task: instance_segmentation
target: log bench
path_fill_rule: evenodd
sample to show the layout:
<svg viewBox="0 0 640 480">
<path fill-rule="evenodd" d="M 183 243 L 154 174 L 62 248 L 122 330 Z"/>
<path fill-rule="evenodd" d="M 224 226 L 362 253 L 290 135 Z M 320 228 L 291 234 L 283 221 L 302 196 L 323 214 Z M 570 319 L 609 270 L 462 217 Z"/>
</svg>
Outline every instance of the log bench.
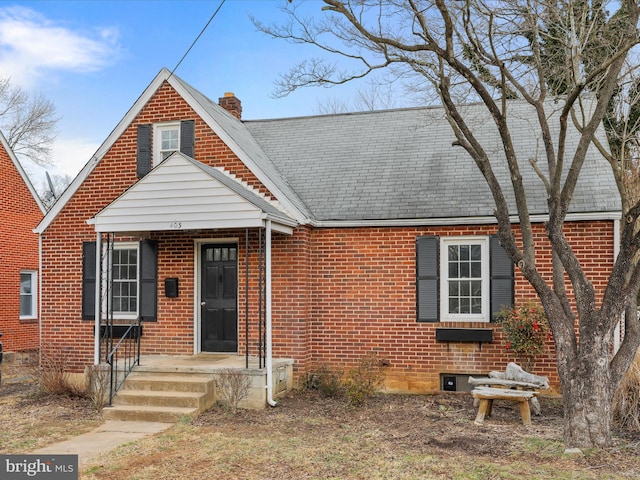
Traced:
<svg viewBox="0 0 640 480">
<path fill-rule="evenodd" d="M 496 399 L 514 401 L 519 403 L 522 420 L 524 424 L 531 424 L 531 411 L 536 415 L 541 415 L 540 405 L 536 397 L 540 389 L 549 389 L 548 377 L 535 375 L 525 371 L 518 365 L 513 362 L 508 362 L 504 372 L 491 371 L 488 376 L 479 378 L 469 377 L 468 383 L 476 388 L 471 392 L 474 399 L 474 406 L 478 406 L 478 412 L 475 423 L 482 424 L 485 417 L 491 415 L 492 402 Z"/>
<path fill-rule="evenodd" d="M 510 389 L 513 391 L 531 391 L 537 394 L 539 389 L 546 388 L 539 384 L 535 384 L 527 382 L 523 382 L 501 378 L 491 377 L 478 377 L 478 378 L 470 376 L 468 380 L 468 383 L 475 386 L 475 388 L 484 387 L 494 387 L 505 390 Z M 536 396 L 530 397 L 530 410 L 535 415 L 541 415 L 541 408 Z"/>
<path fill-rule="evenodd" d="M 531 411 L 529 405 L 529 401 L 535 397 L 537 393 L 531 390 L 513 390 L 509 389 L 480 386 L 475 388 L 472 392 L 473 399 L 479 399 L 478 413 L 474 422 L 477 425 L 482 425 L 486 416 L 490 416 L 494 400 L 505 400 L 519 403 L 520 415 L 524 425 L 531 425 Z"/>
</svg>

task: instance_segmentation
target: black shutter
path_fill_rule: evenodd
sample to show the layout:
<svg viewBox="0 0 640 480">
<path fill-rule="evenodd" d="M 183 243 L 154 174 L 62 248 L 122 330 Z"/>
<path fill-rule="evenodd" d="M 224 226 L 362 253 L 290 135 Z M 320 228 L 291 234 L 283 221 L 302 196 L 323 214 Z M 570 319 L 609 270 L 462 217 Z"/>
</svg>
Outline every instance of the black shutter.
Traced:
<svg viewBox="0 0 640 480">
<path fill-rule="evenodd" d="M 157 242 L 152 240 L 142 240 L 140 243 L 140 289 L 139 316 L 141 320 L 148 321 L 157 321 Z"/>
<path fill-rule="evenodd" d="M 194 152 L 195 120 L 188 120 L 186 121 L 182 121 L 180 125 L 180 152 L 194 159 Z"/>
<path fill-rule="evenodd" d="M 491 283 L 490 287 L 491 291 L 490 299 L 491 321 L 495 321 L 497 313 L 504 307 L 512 307 L 514 303 L 514 264 L 500 244 L 497 234 L 490 236 L 490 271 Z"/>
<path fill-rule="evenodd" d="M 145 124 L 143 125 L 138 125 L 137 132 L 137 177 L 140 178 L 144 177 L 151 169 L 152 161 L 151 163 L 152 155 L 152 124 Z"/>
<path fill-rule="evenodd" d="M 439 322 L 439 275 L 438 266 L 439 238 L 436 236 L 423 236 L 416 239 L 416 268 L 417 278 L 416 282 L 417 290 L 417 320 L 420 322 Z"/>
<path fill-rule="evenodd" d="M 95 320 L 95 299 L 96 277 L 96 242 L 83 242 L 82 249 L 82 320 Z"/>
</svg>

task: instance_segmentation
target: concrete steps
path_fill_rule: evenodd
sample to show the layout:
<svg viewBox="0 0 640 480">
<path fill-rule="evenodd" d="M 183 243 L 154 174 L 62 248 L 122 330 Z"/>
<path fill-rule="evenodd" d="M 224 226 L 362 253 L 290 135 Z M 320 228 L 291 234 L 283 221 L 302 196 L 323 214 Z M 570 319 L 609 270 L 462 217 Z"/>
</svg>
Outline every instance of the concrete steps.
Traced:
<svg viewBox="0 0 640 480">
<path fill-rule="evenodd" d="M 161 422 L 165 423 L 178 421 L 185 416 L 194 418 L 215 403 L 215 390 L 213 376 L 204 374 L 152 372 L 134 372 L 125 381 L 120 390 L 113 399 L 113 406 L 103 409 L 103 417 L 107 420 L 115 420 Z"/>
</svg>

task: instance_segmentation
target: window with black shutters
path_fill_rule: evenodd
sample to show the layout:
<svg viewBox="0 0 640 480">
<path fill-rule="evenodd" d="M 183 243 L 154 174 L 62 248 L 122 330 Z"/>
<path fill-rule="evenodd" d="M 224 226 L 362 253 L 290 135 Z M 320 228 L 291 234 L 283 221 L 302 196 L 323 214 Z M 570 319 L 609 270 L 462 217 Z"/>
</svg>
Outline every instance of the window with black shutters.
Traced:
<svg viewBox="0 0 640 480">
<path fill-rule="evenodd" d="M 494 236 L 474 236 L 452 237 L 422 236 L 416 238 L 416 280 L 417 320 L 423 322 L 458 321 L 491 322 L 502 307 L 513 305 L 514 293 L 514 271 L 513 264 L 499 243 L 498 238 Z"/>
</svg>

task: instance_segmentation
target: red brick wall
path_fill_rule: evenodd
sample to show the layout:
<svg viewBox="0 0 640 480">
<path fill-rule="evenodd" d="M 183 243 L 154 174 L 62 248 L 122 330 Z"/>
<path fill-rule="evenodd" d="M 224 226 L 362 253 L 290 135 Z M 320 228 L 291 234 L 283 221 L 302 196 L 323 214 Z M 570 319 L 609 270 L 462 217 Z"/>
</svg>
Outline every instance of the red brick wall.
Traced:
<svg viewBox="0 0 640 480">
<path fill-rule="evenodd" d="M 195 159 L 206 164 L 220 166 L 266 193 L 267 191 L 247 168 L 177 93 L 165 82 L 110 149 L 43 234 L 43 261 L 42 284 L 43 291 L 42 320 L 43 352 L 62 352 L 71 370 L 80 371 L 88 364 L 93 362 L 93 322 L 81 320 L 82 242 L 96 240 L 94 229 L 85 222 L 115 199 L 138 180 L 136 174 L 136 143 L 137 125 L 195 119 Z M 189 354 L 193 352 L 193 303 L 186 307 L 187 296 L 182 295 L 178 300 L 163 297 L 163 284 L 159 285 L 159 309 L 162 322 L 145 324 L 144 331 L 147 353 L 164 352 Z M 193 239 L 179 238 L 178 232 L 166 236 L 158 235 L 160 256 L 159 278 L 162 282 L 165 277 L 180 276 L 180 291 L 193 296 Z M 176 253 L 178 260 L 165 258 L 168 248 L 178 248 Z M 208 238 L 219 237 L 220 233 L 208 232 L 203 236 Z M 164 244 L 165 238 L 176 245 Z M 182 270 L 179 275 L 174 275 L 175 271 Z M 189 349 L 185 346 L 189 336 Z"/>
<path fill-rule="evenodd" d="M 478 322 L 416 323 L 415 264 L 415 237 L 423 235 L 453 236 L 472 235 L 488 235 L 496 232 L 496 225 L 472 227 L 388 228 L 319 229 L 312 232 L 311 258 L 309 339 L 312 364 L 354 365 L 361 356 L 373 351 L 391 364 L 387 369 L 388 388 L 403 390 L 439 388 L 439 373 L 484 374 L 491 370 L 503 370 L 506 362 L 512 360 L 504 350 L 501 331 L 496 325 Z M 571 222 L 565 226 L 566 234 L 593 283 L 600 298 L 604 292 L 608 274 L 613 262 L 613 222 Z M 439 327 L 494 328 L 494 341 L 479 348 L 476 343 L 441 343 L 435 341 L 435 329 Z M 551 278 L 550 250 L 541 223 L 534 226 L 539 268 L 547 278 Z M 537 360 L 535 372 L 549 376 L 552 383 L 558 383 L 553 357 L 553 344 L 549 341 L 549 354 Z M 516 301 L 535 297 L 534 291 L 516 269 Z M 279 330 L 289 328 L 278 325 Z"/>
<path fill-rule="evenodd" d="M 36 349 L 39 344 L 38 318 L 25 320 L 20 320 L 20 272 L 23 270 L 38 271 L 38 236 L 32 232 L 42 218 L 42 213 L 27 186 L 5 150 L 0 145 L 0 170 L 2 177 L 0 184 L 0 331 L 4 335 L 1 339 L 4 351 L 20 351 Z"/>
<path fill-rule="evenodd" d="M 435 343 L 435 327 L 488 327 L 487 323 L 420 323 L 416 322 L 415 238 L 422 235 L 488 235 L 496 232 L 495 225 L 474 227 L 297 228 L 292 236 L 273 234 L 273 343 L 275 356 L 295 358 L 298 377 L 322 362 L 344 367 L 355 364 L 362 355 L 374 351 L 389 362 L 387 387 L 400 390 L 430 390 L 439 388 L 440 373 L 485 374 L 490 370 L 503 369 L 508 360 L 497 328 L 494 342 L 479 347 L 473 343 Z M 85 222 L 135 182 L 136 130 L 138 124 L 177 120 L 195 119 L 195 158 L 206 164 L 223 167 L 262 190 L 267 191 L 248 170 L 175 92 L 165 84 L 132 123 L 94 170 L 43 236 L 43 343 L 46 348 L 64 351 L 72 370 L 80 371 L 93 361 L 93 322 L 81 321 L 81 289 L 82 241 L 95 241 L 95 234 Z M 238 278 L 239 354 L 244 354 L 247 342 L 251 356 L 258 353 L 259 288 L 258 279 L 259 242 L 257 230 L 249 231 L 248 337 L 245 329 L 246 267 L 245 230 L 152 233 L 151 238 L 158 241 L 158 322 L 144 324 L 143 354 L 192 354 L 194 339 L 194 305 L 196 298 L 194 268 L 196 242 L 225 239 L 237 242 L 239 247 Z M 613 257 L 613 222 L 568 223 L 566 233 L 601 295 Z M 550 279 L 550 256 L 542 225 L 536 225 L 536 242 L 542 249 L 538 259 L 540 267 Z M 536 373 L 547 374 L 557 383 L 551 354 L 538 362 Z M 179 298 L 164 297 L 164 278 L 179 278 Z M 519 275 L 516 280 L 516 299 L 532 298 L 533 291 Z"/>
</svg>

